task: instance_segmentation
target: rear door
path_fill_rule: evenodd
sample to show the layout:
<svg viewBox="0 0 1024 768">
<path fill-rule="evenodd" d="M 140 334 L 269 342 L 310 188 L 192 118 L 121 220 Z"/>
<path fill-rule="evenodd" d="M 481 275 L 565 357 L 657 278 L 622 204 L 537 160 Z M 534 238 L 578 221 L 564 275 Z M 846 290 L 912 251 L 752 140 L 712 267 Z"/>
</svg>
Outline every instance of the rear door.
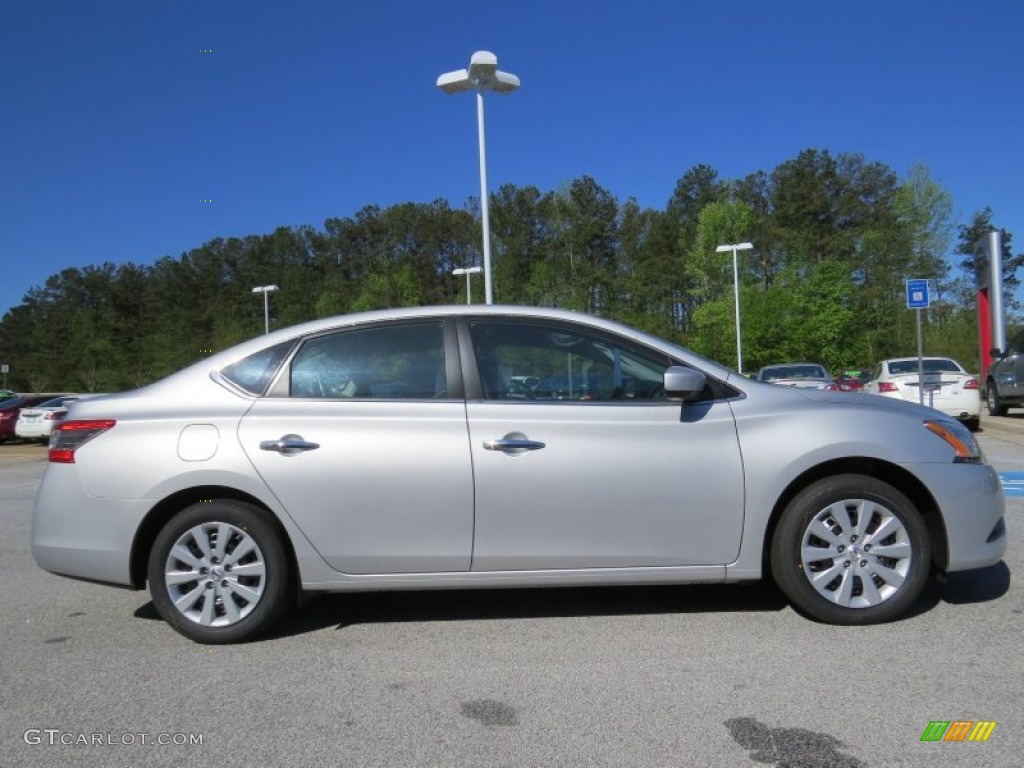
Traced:
<svg viewBox="0 0 1024 768">
<path fill-rule="evenodd" d="M 239 435 L 247 455 L 274 494 L 324 558 L 334 569 L 351 574 L 462 571 L 469 570 L 473 527 L 473 488 L 464 403 L 460 392 L 451 392 L 449 382 L 458 383 L 458 362 L 450 358 L 441 321 L 390 324 L 343 330 L 304 340 L 270 395 L 257 401 L 240 424 Z"/>
</svg>

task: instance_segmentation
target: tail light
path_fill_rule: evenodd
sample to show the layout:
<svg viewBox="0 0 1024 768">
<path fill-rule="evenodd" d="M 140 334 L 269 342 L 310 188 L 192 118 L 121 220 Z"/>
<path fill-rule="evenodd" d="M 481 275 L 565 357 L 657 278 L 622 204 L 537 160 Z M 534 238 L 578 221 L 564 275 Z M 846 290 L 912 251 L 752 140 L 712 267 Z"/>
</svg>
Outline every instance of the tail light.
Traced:
<svg viewBox="0 0 1024 768">
<path fill-rule="evenodd" d="M 899 390 L 896 384 L 889 382 L 879 382 L 879 393 L 890 392 L 898 392 Z"/>
<path fill-rule="evenodd" d="M 90 440 L 111 428 L 116 424 L 116 420 L 73 420 L 64 422 L 55 426 L 50 436 L 49 445 L 49 461 L 55 463 L 75 463 L 74 455 L 76 450 Z"/>
<path fill-rule="evenodd" d="M 975 390 L 979 389 L 979 381 L 975 378 L 971 378 L 964 383 L 963 389 L 968 390 Z"/>
<path fill-rule="evenodd" d="M 44 415 L 44 420 L 60 420 L 64 414 L 56 411 L 47 411 Z"/>
</svg>

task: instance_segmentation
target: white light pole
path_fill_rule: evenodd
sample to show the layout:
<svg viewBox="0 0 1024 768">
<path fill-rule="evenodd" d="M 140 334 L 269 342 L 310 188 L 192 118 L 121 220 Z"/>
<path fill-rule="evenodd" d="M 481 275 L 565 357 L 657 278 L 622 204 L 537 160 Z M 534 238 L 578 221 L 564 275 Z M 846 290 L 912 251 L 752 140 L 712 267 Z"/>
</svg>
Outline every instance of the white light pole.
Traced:
<svg viewBox="0 0 1024 768">
<path fill-rule="evenodd" d="M 483 270 L 480 266 L 473 266 L 475 267 L 463 268 L 457 268 L 452 270 L 452 274 L 456 276 L 466 275 L 467 305 L 471 303 L 471 275 L 478 274 Z"/>
<path fill-rule="evenodd" d="M 485 283 L 485 301 L 488 305 L 493 303 L 493 288 L 490 243 L 489 220 L 489 205 L 487 188 L 483 92 L 486 90 L 501 93 L 508 93 L 520 87 L 520 81 L 517 76 L 497 70 L 497 59 L 494 53 L 486 51 L 477 51 L 472 55 L 469 68 L 449 72 L 439 76 L 436 83 L 437 87 L 449 94 L 472 90 L 477 92 L 478 135 L 481 190 L 481 212 L 483 236 L 483 267 Z"/>
<path fill-rule="evenodd" d="M 741 374 L 743 373 L 742 366 L 741 324 L 740 313 L 740 301 L 737 252 L 741 250 L 750 250 L 754 246 L 749 242 L 720 245 L 716 248 L 716 253 L 732 252 L 733 262 L 734 289 L 735 299 L 736 333 L 737 355 L 737 371 Z"/>
<path fill-rule="evenodd" d="M 265 333 L 269 333 L 269 293 L 280 290 L 277 285 L 266 285 L 264 286 L 254 287 L 251 293 L 262 293 L 264 297 L 265 329 Z"/>
</svg>

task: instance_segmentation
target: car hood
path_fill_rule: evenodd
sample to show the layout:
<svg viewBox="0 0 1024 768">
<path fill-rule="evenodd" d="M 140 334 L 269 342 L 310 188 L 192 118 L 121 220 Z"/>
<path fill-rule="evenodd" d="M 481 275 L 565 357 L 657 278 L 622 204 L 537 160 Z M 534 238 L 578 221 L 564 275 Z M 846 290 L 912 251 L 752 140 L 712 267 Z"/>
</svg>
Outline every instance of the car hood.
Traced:
<svg viewBox="0 0 1024 768">
<path fill-rule="evenodd" d="M 848 406 L 858 406 L 899 411 L 906 414 L 919 416 L 923 418 L 940 418 L 948 421 L 950 417 L 935 409 L 914 402 L 862 392 L 850 393 L 851 392 L 801 389 L 792 391 L 799 396 L 813 401 Z"/>
</svg>

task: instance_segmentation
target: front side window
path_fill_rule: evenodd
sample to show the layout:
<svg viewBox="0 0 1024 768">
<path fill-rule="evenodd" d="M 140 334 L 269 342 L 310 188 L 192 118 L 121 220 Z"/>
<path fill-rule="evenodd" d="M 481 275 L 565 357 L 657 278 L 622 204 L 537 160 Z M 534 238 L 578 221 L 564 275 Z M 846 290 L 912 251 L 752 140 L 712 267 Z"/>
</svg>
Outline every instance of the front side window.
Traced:
<svg viewBox="0 0 1024 768">
<path fill-rule="evenodd" d="M 440 323 L 414 323 L 343 331 L 313 338 L 305 342 L 292 361 L 290 369 L 290 396 L 298 398 L 423 399 L 445 398 L 447 394 L 443 330 Z"/>
<path fill-rule="evenodd" d="M 664 400 L 663 373 L 672 362 L 668 356 L 629 342 L 565 326 L 536 323 L 478 322 L 470 327 L 484 398 L 488 400 L 575 401 L 587 402 L 647 400 Z"/>
</svg>

